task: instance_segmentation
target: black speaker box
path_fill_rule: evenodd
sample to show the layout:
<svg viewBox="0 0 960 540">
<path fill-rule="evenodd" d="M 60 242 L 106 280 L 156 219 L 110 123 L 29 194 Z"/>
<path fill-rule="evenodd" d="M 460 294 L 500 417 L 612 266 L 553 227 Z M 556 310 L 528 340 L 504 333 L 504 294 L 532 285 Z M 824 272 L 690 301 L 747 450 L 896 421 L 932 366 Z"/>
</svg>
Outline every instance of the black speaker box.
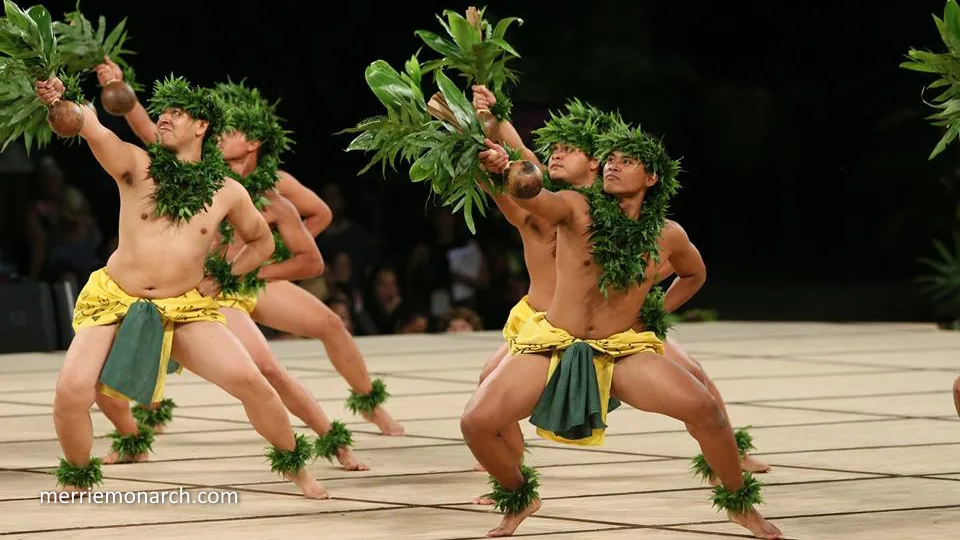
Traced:
<svg viewBox="0 0 960 540">
<path fill-rule="evenodd" d="M 0 285 L 0 354 L 27 352 L 48 352 L 59 349 L 59 340 L 53 296 L 49 285 L 45 283 L 25 282 Z"/>
</svg>

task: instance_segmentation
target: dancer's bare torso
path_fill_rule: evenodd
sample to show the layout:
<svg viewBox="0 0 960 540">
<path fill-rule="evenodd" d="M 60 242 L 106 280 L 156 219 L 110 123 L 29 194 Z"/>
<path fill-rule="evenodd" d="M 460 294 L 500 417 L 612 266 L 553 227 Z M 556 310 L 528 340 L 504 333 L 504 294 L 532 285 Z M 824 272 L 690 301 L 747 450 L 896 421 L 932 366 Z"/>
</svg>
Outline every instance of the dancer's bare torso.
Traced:
<svg viewBox="0 0 960 540">
<path fill-rule="evenodd" d="M 117 179 L 120 198 L 120 214 L 117 250 L 111 255 L 107 263 L 107 271 L 123 290 L 133 296 L 145 298 L 166 298 L 178 296 L 196 287 L 204 276 L 204 261 L 217 228 L 237 199 L 244 195 L 242 186 L 230 179 L 226 179 L 224 186 L 214 197 L 212 204 L 186 222 L 175 223 L 169 218 L 155 216 L 152 194 L 155 188 L 155 181 L 148 176 L 149 158 L 146 152 L 136 148 L 136 166 Z"/>
</svg>

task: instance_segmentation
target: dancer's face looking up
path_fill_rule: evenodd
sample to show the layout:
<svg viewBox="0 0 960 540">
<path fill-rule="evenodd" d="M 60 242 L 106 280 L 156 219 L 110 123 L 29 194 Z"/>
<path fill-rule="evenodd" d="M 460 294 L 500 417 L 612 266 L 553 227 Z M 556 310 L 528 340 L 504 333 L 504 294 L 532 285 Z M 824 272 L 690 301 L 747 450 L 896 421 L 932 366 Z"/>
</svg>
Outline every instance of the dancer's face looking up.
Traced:
<svg viewBox="0 0 960 540">
<path fill-rule="evenodd" d="M 551 179 L 563 181 L 576 187 L 585 187 L 591 185 L 599 167 L 599 161 L 588 156 L 583 151 L 568 145 L 558 144 L 553 147 L 547 166 Z"/>
<path fill-rule="evenodd" d="M 645 166 L 639 159 L 626 155 L 619 151 L 615 151 L 609 155 L 605 163 L 603 172 L 604 186 L 604 191 L 612 195 L 620 197 L 626 197 L 645 192 L 657 183 L 657 175 L 648 173 Z"/>
<path fill-rule="evenodd" d="M 241 159 L 252 153 L 257 151 L 259 145 L 259 141 L 250 141 L 246 138 L 245 134 L 236 130 L 234 130 L 224 134 L 219 138 L 218 145 L 223 155 L 225 160 L 229 161 Z"/>
<path fill-rule="evenodd" d="M 209 126 L 207 121 L 193 118 L 184 110 L 177 108 L 171 108 L 164 111 L 159 117 L 157 123 L 157 132 L 160 145 L 168 150 L 175 151 L 187 147 L 196 142 L 202 142 Z"/>
</svg>

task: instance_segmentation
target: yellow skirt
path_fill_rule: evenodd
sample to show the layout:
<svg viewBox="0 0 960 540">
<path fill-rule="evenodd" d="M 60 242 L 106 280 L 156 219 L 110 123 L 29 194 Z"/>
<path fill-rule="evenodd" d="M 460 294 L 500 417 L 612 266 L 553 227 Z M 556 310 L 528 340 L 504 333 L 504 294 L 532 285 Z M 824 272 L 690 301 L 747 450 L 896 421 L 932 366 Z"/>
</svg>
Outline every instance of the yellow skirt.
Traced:
<svg viewBox="0 0 960 540">
<path fill-rule="evenodd" d="M 528 302 L 528 297 L 524 296 L 511 310 L 507 320 L 503 329 L 503 337 L 508 346 L 512 348 L 515 341 L 522 327 L 536 312 Z"/>
<path fill-rule="evenodd" d="M 146 385 L 152 387 L 152 392 L 131 395 L 132 391 L 113 387 L 101 381 L 101 394 L 146 403 L 161 401 L 169 364 L 175 324 L 208 321 L 226 323 L 215 300 L 192 290 L 174 298 L 156 299 L 143 299 L 129 295 L 112 279 L 104 268 L 93 273 L 79 295 L 74 309 L 73 326 L 75 331 L 85 328 L 122 323 L 132 309 L 154 318 L 159 326 L 156 333 L 149 325 L 126 333 L 122 324 L 100 378 L 116 376 L 123 379 L 123 372 L 135 368 L 143 368 L 138 363 L 156 363 L 156 370 L 150 369 L 152 381 L 132 380 L 131 385 L 142 387 Z M 154 358 L 138 357 L 146 352 Z"/>
<path fill-rule="evenodd" d="M 256 307 L 258 299 L 258 293 L 251 293 L 253 294 L 220 295 L 215 299 L 221 308 L 233 308 L 247 313 L 248 315 L 252 314 Z"/>
<path fill-rule="evenodd" d="M 576 338 L 563 329 L 555 327 L 547 321 L 545 313 L 536 313 L 523 325 L 510 350 L 512 355 L 551 352 L 551 358 L 547 379 L 549 389 L 551 379 L 557 371 L 566 350 L 578 343 L 584 343 L 595 352 L 593 356 L 593 365 L 597 387 L 595 390 L 581 385 L 571 387 L 586 392 L 599 392 L 600 418 L 602 427 L 592 429 L 592 433 L 586 437 L 575 439 L 565 438 L 552 431 L 538 427 L 537 431 L 540 436 L 565 444 L 589 446 L 598 446 L 604 444 L 606 419 L 610 398 L 615 362 L 620 357 L 645 352 L 663 354 L 664 350 L 663 342 L 652 332 L 637 332 L 631 329 L 602 339 L 592 340 L 583 340 Z M 588 401 L 583 395 L 566 396 L 581 402 Z M 538 407 L 542 405 L 543 395 Z M 532 414 L 531 421 L 535 420 Z"/>
</svg>

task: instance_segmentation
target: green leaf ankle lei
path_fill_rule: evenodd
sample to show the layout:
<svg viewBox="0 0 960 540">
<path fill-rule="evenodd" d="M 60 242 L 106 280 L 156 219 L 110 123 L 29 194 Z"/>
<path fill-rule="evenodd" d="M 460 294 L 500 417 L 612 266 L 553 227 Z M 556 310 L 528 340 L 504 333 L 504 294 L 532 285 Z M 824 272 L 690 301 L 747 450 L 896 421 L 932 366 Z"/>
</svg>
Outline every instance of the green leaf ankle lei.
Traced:
<svg viewBox="0 0 960 540">
<path fill-rule="evenodd" d="M 493 489 L 486 496 L 493 500 L 495 509 L 508 515 L 518 514 L 529 506 L 538 498 L 539 476 L 537 470 L 525 465 L 521 465 L 521 474 L 523 478 L 523 484 L 515 491 L 506 490 L 494 477 L 490 476 L 489 483 Z"/>
<path fill-rule="evenodd" d="M 736 491 L 731 491 L 721 485 L 714 488 L 712 500 L 714 506 L 718 511 L 725 510 L 732 514 L 743 514 L 755 505 L 760 504 L 764 502 L 761 493 L 762 484 L 749 472 L 743 472 L 744 485 Z"/>
<path fill-rule="evenodd" d="M 229 169 L 213 139 L 209 139 L 203 144 L 202 159 L 196 163 L 181 162 L 173 153 L 156 143 L 149 145 L 148 150 L 151 160 L 149 174 L 154 180 L 156 186 L 152 195 L 155 202 L 155 214 L 160 217 L 167 217 L 175 222 L 188 221 L 195 215 L 211 204 L 216 193 L 222 188 Z"/>
<path fill-rule="evenodd" d="M 271 464 L 271 471 L 283 474 L 294 474 L 305 467 L 313 452 L 312 446 L 305 435 L 301 434 L 295 434 L 295 445 L 294 449 L 287 451 L 281 450 L 275 447 L 269 447 L 267 457 Z"/>
<path fill-rule="evenodd" d="M 165 399 L 158 403 L 157 408 L 152 408 L 139 404 L 133 407 L 132 412 L 138 423 L 138 424 L 152 428 L 165 425 L 171 421 L 173 417 L 173 409 L 177 406 L 172 399 Z"/>
<path fill-rule="evenodd" d="M 372 390 L 367 394 L 359 394 L 352 390 L 350 392 L 350 397 L 346 400 L 346 405 L 349 410 L 355 414 L 360 413 L 372 414 L 375 409 L 386 401 L 390 395 L 387 390 L 384 382 L 380 378 L 372 380 Z"/>
<path fill-rule="evenodd" d="M 116 430 L 112 432 L 109 436 L 113 440 L 111 448 L 117 455 L 120 461 L 127 461 L 135 458 L 139 455 L 151 452 L 155 437 L 153 429 L 142 424 L 138 426 L 138 432 L 134 434 L 125 435 Z"/>
<path fill-rule="evenodd" d="M 753 443 L 753 438 L 749 431 L 751 425 L 745 428 L 739 429 L 734 432 L 734 436 L 739 455 L 741 460 L 745 457 L 748 452 L 756 449 Z M 702 481 L 707 481 L 713 476 L 713 472 L 702 453 L 694 457 L 691 462 L 691 472 L 697 477 L 701 478 Z"/>
<path fill-rule="evenodd" d="M 322 457 L 331 462 L 341 448 L 349 448 L 353 443 L 352 435 L 348 428 L 341 421 L 333 421 L 329 430 L 323 435 L 316 438 L 314 445 L 314 454 L 316 458 Z"/>
<path fill-rule="evenodd" d="M 81 489 L 89 489 L 96 485 L 101 484 L 103 480 L 102 471 L 102 462 L 99 458 L 93 457 L 85 466 L 74 466 L 65 459 L 61 458 L 58 469 L 54 471 L 59 485 L 66 486 L 71 486 Z"/>
</svg>

